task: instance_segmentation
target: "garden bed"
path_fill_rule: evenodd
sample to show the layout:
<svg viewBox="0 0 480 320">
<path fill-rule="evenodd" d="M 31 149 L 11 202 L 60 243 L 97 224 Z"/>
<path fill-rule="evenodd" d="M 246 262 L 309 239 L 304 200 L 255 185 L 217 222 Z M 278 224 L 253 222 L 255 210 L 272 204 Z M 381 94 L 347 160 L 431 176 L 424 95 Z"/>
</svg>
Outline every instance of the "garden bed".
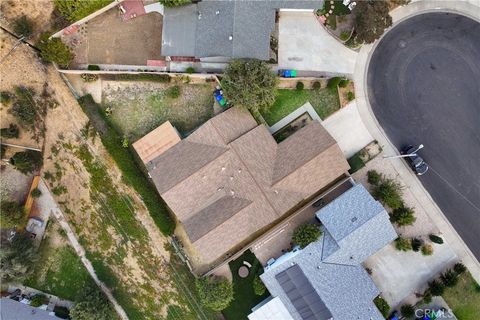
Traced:
<svg viewBox="0 0 480 320">
<path fill-rule="evenodd" d="M 460 275 L 459 283 L 455 287 L 446 289 L 443 297 L 455 315 L 460 320 L 475 320 L 480 319 L 480 286 L 473 278 L 469 272 Z"/>
<path fill-rule="evenodd" d="M 317 90 L 312 89 L 306 90 L 300 90 L 278 89 L 278 93 L 275 102 L 268 112 L 263 112 L 262 114 L 267 123 L 271 126 L 306 103 L 309 102 L 321 118 L 324 119 L 340 108 L 340 105 L 337 88 L 322 88 Z"/>
<path fill-rule="evenodd" d="M 300 129 L 304 127 L 309 123 L 313 120 L 312 119 L 308 113 L 305 113 L 278 131 L 273 135 L 274 139 L 279 143 L 281 142 Z"/>
</svg>

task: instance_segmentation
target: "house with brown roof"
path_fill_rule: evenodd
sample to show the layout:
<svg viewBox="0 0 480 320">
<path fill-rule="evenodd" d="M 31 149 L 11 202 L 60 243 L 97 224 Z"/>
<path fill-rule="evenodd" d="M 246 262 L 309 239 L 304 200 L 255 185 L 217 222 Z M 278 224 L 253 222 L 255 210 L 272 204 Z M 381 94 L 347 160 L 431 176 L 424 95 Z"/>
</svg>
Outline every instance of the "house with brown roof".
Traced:
<svg viewBox="0 0 480 320">
<path fill-rule="evenodd" d="M 314 121 L 280 143 L 276 142 L 264 125 L 258 125 L 250 113 L 232 108 L 211 119 L 186 138 L 176 143 L 156 157 L 145 163 L 150 175 L 158 190 L 177 220 L 177 233 L 196 273 L 201 274 L 220 264 L 275 225 L 347 175 L 349 166 L 335 141 L 318 121 Z"/>
</svg>

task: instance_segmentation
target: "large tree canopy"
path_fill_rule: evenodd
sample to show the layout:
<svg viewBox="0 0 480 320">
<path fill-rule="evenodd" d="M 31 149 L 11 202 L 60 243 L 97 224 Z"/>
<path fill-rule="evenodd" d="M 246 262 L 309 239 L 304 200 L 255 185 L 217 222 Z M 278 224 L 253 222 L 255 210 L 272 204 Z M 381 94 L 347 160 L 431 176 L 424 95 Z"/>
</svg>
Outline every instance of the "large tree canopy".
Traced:
<svg viewBox="0 0 480 320">
<path fill-rule="evenodd" d="M 266 62 L 252 59 L 235 59 L 230 62 L 226 70 L 223 78 L 221 82 L 222 87 L 226 99 L 238 107 L 245 108 L 253 111 L 266 110 L 272 106 L 275 100 L 276 96 L 277 77 Z"/>
<path fill-rule="evenodd" d="M 38 45 L 37 45 L 40 50 L 40 55 L 42 59 L 48 62 L 53 62 L 57 63 L 61 67 L 67 67 L 73 59 L 74 55 L 66 45 L 62 42 L 60 38 L 56 38 L 48 39 L 48 35 L 44 35 L 40 40 Z"/>
<path fill-rule="evenodd" d="M 204 277 L 196 280 L 196 286 L 199 296 L 201 303 L 207 307 L 211 309 L 216 311 L 220 311 L 226 308 L 230 303 L 233 299 L 233 287 L 231 283 L 225 278 L 215 277 L 217 278 L 208 278 Z"/>
<path fill-rule="evenodd" d="M 3 199 L 2 198 L 0 206 L 0 214 L 1 224 L 2 228 L 7 228 L 14 227 L 23 226 L 26 221 L 26 218 L 24 209 L 21 205 L 16 202 Z"/>
<path fill-rule="evenodd" d="M 37 257 L 31 238 L 22 233 L 17 233 L 11 241 L 2 241 L 0 248 L 0 281 L 3 283 L 21 283 L 32 273 Z"/>
<path fill-rule="evenodd" d="M 95 287 L 96 288 L 86 288 L 84 295 L 84 299 L 80 302 L 76 303 L 70 311 L 70 316 L 72 320 L 110 320 L 114 312 L 109 302 L 103 293 L 99 289 Z"/>
<path fill-rule="evenodd" d="M 368 1 L 359 1 L 353 12 L 355 15 L 355 24 L 356 40 L 361 43 L 363 42 L 370 43 L 374 42 L 377 39 L 384 33 L 384 30 L 392 25 L 392 19 L 389 13 L 389 8 L 388 1 L 382 0 L 376 0 L 374 1 L 370 0 Z"/>
<path fill-rule="evenodd" d="M 312 224 L 308 223 L 297 227 L 294 231 L 293 236 L 292 238 L 293 242 L 302 248 L 306 247 L 309 244 L 317 240 L 318 240 L 321 235 L 321 231 L 319 226 L 315 224 Z"/>
</svg>

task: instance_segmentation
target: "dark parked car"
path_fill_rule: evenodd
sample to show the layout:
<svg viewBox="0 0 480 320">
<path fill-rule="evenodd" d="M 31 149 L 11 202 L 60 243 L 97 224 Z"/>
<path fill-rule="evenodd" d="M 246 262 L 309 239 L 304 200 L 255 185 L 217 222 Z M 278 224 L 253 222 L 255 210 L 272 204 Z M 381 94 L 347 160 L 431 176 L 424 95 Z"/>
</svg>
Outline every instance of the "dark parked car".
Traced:
<svg viewBox="0 0 480 320">
<path fill-rule="evenodd" d="M 416 153 L 419 149 L 419 147 L 415 147 L 411 145 L 409 145 L 403 149 L 401 153 L 404 155 L 411 154 L 415 154 L 404 158 L 408 162 L 412 169 L 417 175 L 421 175 L 425 174 L 428 170 L 429 168 L 425 161 Z"/>
</svg>

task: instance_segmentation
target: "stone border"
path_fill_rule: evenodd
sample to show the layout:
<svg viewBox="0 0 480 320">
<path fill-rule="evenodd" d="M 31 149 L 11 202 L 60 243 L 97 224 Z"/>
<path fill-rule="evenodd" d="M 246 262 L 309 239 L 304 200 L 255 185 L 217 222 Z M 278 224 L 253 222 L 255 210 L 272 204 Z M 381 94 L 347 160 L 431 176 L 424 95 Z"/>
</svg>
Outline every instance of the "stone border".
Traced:
<svg viewBox="0 0 480 320">
<path fill-rule="evenodd" d="M 441 230 L 444 237 L 453 249 L 459 258 L 467 267 L 476 281 L 480 283 L 480 263 L 467 246 L 441 210 L 437 205 L 428 192 L 408 167 L 406 163 L 400 159 L 390 160 L 395 170 L 408 187 L 417 198 L 418 201 L 434 224 Z M 367 76 L 369 63 L 372 55 L 382 36 L 376 43 L 363 46 L 358 54 L 354 72 L 354 81 L 356 84 L 355 92 L 358 110 L 361 118 L 371 134 L 381 145 L 386 152 L 390 154 L 400 154 L 391 142 L 376 118 L 373 112 L 368 99 Z M 391 13 L 394 25 L 393 27 L 399 23 L 413 16 L 430 12 L 445 11 L 460 14 L 480 22 L 480 1 L 478 6 L 472 3 L 465 1 L 428 1 L 420 0 L 409 4 L 409 5 L 396 8 Z"/>
<path fill-rule="evenodd" d="M 308 113 L 313 120 L 318 120 L 322 124 L 322 120 L 318 115 L 314 109 L 310 102 L 306 102 L 306 103 L 277 122 L 271 126 L 268 126 L 268 130 L 272 135 L 305 113 Z"/>
</svg>

